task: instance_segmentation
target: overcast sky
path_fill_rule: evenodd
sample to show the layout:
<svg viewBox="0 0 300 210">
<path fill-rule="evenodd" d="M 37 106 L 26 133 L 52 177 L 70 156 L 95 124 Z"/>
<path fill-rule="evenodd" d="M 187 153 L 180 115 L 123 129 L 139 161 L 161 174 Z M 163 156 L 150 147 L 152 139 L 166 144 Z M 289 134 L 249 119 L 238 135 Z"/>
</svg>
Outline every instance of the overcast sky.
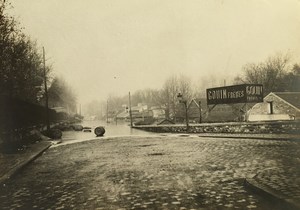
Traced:
<svg viewBox="0 0 300 210">
<path fill-rule="evenodd" d="M 25 33 L 38 41 L 39 46 L 45 46 L 47 62 L 53 64 L 53 71 L 55 75 L 63 76 L 76 92 L 80 103 L 86 102 L 92 99 L 105 99 L 109 93 L 124 95 L 129 91 L 133 92 L 138 89 L 162 87 L 166 78 L 173 74 L 185 74 L 197 81 L 205 75 L 216 75 L 227 80 L 240 72 L 243 65 L 247 63 L 264 61 L 268 56 L 273 55 L 277 52 L 291 52 L 295 61 L 300 62 L 300 0 L 294 0 L 128 0 L 11 0 L 14 7 L 11 12 L 21 23 L 25 28 Z"/>
</svg>

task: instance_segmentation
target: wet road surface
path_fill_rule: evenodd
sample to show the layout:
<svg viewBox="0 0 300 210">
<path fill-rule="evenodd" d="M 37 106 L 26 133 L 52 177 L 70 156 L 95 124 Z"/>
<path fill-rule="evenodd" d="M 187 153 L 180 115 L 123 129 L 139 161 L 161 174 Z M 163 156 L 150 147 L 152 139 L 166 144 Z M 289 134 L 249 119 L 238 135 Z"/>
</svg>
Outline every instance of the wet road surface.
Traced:
<svg viewBox="0 0 300 210">
<path fill-rule="evenodd" d="M 94 130 L 97 126 L 101 126 L 105 128 L 105 132 L 104 137 L 116 137 L 125 136 L 142 135 L 146 136 L 153 135 L 157 135 L 157 133 L 142 131 L 144 130 L 134 129 L 130 128 L 130 127 L 127 122 L 122 121 L 107 123 L 103 121 L 100 121 L 96 120 L 94 121 L 84 121 L 80 124 L 85 127 L 89 127 L 91 128 L 90 132 L 81 132 L 67 131 L 63 132 L 63 136 L 62 138 L 63 142 L 76 140 L 75 141 L 94 139 L 96 136 L 94 132 Z"/>
<path fill-rule="evenodd" d="M 283 207 L 246 189 L 243 184 L 244 177 L 252 177 L 263 170 L 272 169 L 288 170 L 284 164 L 299 158 L 300 142 L 290 141 L 260 140 L 248 139 L 219 139 L 181 136 L 157 136 L 104 138 L 65 145 L 57 145 L 49 150 L 0 188 L 0 209 L 183 209 L 285 209 Z"/>
</svg>

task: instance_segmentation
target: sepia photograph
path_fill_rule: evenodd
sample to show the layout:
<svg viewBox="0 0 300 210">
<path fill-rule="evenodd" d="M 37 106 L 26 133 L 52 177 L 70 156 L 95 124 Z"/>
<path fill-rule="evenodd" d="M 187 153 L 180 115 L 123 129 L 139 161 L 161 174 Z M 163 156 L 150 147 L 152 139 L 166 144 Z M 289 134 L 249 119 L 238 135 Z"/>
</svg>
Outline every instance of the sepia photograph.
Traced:
<svg viewBox="0 0 300 210">
<path fill-rule="evenodd" d="M 232 210 L 300 210 L 300 0 L 73 0 L 0 0 L 0 210 Z"/>
</svg>

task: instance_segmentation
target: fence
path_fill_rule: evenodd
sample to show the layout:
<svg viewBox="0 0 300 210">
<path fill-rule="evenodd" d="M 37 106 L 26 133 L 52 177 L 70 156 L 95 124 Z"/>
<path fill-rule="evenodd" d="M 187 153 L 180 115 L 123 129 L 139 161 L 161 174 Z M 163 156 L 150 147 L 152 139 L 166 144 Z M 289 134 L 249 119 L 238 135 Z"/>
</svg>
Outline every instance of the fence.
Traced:
<svg viewBox="0 0 300 210">
<path fill-rule="evenodd" d="M 37 128 L 41 128 L 45 126 L 46 122 L 46 108 L 42 106 L 26 102 L 18 99 L 12 98 L 5 96 L 0 96 L 0 143 L 20 144 L 20 142 L 28 133 L 28 131 L 34 127 Z M 49 109 L 49 119 L 51 123 L 57 122 L 67 118 L 68 116 L 63 113 L 57 113 L 53 110 Z"/>
</svg>

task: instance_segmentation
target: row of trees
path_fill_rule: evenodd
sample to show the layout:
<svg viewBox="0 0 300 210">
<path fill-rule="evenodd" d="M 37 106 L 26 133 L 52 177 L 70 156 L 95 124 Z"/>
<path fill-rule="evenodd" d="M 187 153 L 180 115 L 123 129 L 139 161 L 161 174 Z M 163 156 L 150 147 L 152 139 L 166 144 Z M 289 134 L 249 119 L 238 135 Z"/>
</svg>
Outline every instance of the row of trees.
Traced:
<svg viewBox="0 0 300 210">
<path fill-rule="evenodd" d="M 49 84 L 49 97 L 50 107 L 57 106 L 62 106 L 67 108 L 71 111 L 75 111 L 76 98 L 74 93 L 62 78 L 54 77 L 53 79 L 50 74 L 51 66 L 44 66 L 42 53 L 36 42 L 31 40 L 29 36 L 26 35 L 17 20 L 6 12 L 7 10 L 12 8 L 12 6 L 8 1 L 0 0 L 0 95 L 8 96 L 12 98 L 17 98 L 32 103 L 44 105 L 45 99 L 45 91 L 43 83 L 45 78 L 47 78 L 47 82 Z M 46 77 L 44 74 L 44 69 L 45 67 Z"/>
<path fill-rule="evenodd" d="M 48 90 L 49 103 L 49 107 L 63 107 L 65 108 L 67 112 L 76 113 L 76 103 L 77 99 L 73 90 L 62 77 L 56 77 L 52 80 L 50 88 Z"/>
<path fill-rule="evenodd" d="M 296 63 L 291 63 L 291 56 L 288 54 L 282 54 L 278 53 L 268 58 L 264 61 L 259 63 L 249 63 L 243 66 L 241 74 L 236 76 L 233 81 L 229 82 L 229 85 L 250 83 L 251 84 L 263 84 L 264 88 L 264 94 L 266 95 L 271 92 L 281 92 L 292 91 L 290 92 L 300 91 L 300 65 Z M 212 86 L 210 79 L 202 80 L 201 89 L 199 89 L 197 85 L 193 85 L 191 78 L 184 75 L 173 75 L 167 78 L 161 89 L 149 89 L 139 90 L 133 93 L 131 99 L 133 107 L 139 103 L 143 103 L 149 106 L 158 106 L 165 107 L 166 117 L 171 118 L 175 117 L 176 110 L 178 110 L 179 101 L 177 96 L 179 92 L 184 96 L 184 100 L 189 101 L 194 98 L 205 98 L 206 89 Z M 116 97 L 118 96 L 110 96 L 106 101 L 100 102 L 94 101 L 89 104 L 88 105 L 85 113 L 89 115 L 105 115 L 107 106 L 109 110 L 122 110 L 122 104 L 128 106 L 128 96 Z M 227 78 L 222 78 L 220 84 Z"/>
<path fill-rule="evenodd" d="M 245 83 L 256 84 L 263 84 L 264 88 L 264 93 L 267 94 L 273 92 L 300 91 L 300 67 L 298 63 L 291 65 L 291 56 L 288 54 L 277 53 L 276 55 L 269 57 L 266 61 L 258 63 L 249 63 L 244 66 L 242 75 L 237 76 L 234 81 L 235 84 L 241 84 Z"/>
<path fill-rule="evenodd" d="M 147 104 L 150 107 L 155 106 L 164 107 L 166 111 L 166 117 L 171 118 L 175 116 L 176 110 L 179 102 L 177 97 L 179 92 L 183 95 L 185 100 L 190 100 L 195 97 L 196 97 L 195 92 L 193 89 L 192 83 L 190 78 L 186 76 L 182 75 L 171 75 L 165 82 L 161 89 L 149 89 L 139 90 L 135 92 L 131 95 L 131 103 L 134 107 L 139 103 Z M 129 105 L 129 100 L 128 95 L 120 97 L 112 95 L 108 97 L 107 101 L 97 102 L 99 101 L 94 101 L 86 105 L 85 107 L 84 113 L 88 115 L 95 115 L 99 117 L 104 116 L 108 110 L 108 112 L 114 111 L 112 112 L 116 113 L 122 110 Z"/>
<path fill-rule="evenodd" d="M 6 14 L 7 8 L 12 6 L 4 0 L 0 0 L 0 94 L 21 99 L 32 102 L 36 102 L 37 98 L 36 99 L 37 94 L 40 90 L 38 87 L 42 86 L 43 82 L 43 62 L 42 57 L 38 51 L 36 43 L 23 33 L 21 28 L 15 18 Z M 49 72 L 49 67 L 46 68 Z"/>
</svg>

